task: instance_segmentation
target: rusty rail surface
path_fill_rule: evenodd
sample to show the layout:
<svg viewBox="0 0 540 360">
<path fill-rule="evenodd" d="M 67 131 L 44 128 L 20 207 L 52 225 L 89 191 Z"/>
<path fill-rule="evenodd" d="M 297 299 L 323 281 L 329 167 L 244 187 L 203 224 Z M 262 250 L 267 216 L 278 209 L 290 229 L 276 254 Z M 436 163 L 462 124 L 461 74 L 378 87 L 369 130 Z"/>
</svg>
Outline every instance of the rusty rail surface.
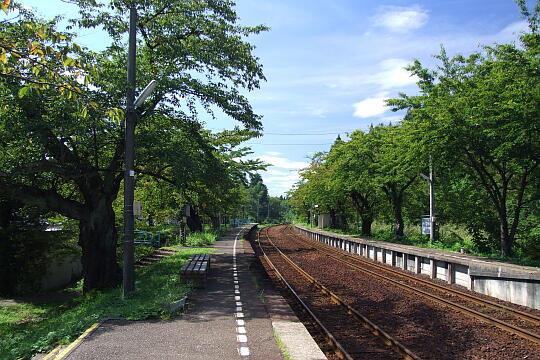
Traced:
<svg viewBox="0 0 540 360">
<path fill-rule="evenodd" d="M 434 289 L 469 300 L 481 305 L 510 313 L 535 325 L 540 325 L 540 318 L 532 314 L 528 314 L 524 312 L 477 297 L 424 280 L 397 271 L 350 254 L 310 239 L 309 243 L 296 232 L 290 233 L 298 240 L 308 244 L 314 248 L 325 253 L 329 257 L 341 262 L 354 269 L 379 278 L 401 288 L 423 296 L 443 304 L 477 319 L 534 342 L 540 345 L 540 335 L 531 332 L 475 310 L 414 287 L 387 276 L 378 273 L 360 266 L 354 263 L 360 263 L 408 280 L 413 282 L 420 283 Z M 345 258 L 350 259 L 354 262 L 344 259 Z"/>
<path fill-rule="evenodd" d="M 268 234 L 268 227 L 259 232 L 259 247 L 267 264 L 272 268 L 280 279 L 286 285 L 297 300 L 306 310 L 324 332 L 328 340 L 332 343 L 337 355 L 342 359 L 352 359 L 351 355 L 340 345 L 334 337 L 316 316 L 302 300 L 271 261 L 262 247 L 260 241 L 260 234 L 264 231 L 268 242 L 286 262 L 323 293 L 329 297 L 333 302 L 342 306 L 346 311 L 348 315 L 356 318 L 375 336 L 382 340 L 386 345 L 390 347 L 405 359 L 410 360 L 420 360 L 420 358 L 375 324 L 345 302 L 342 299 L 316 280 L 301 268 L 282 252 L 271 240 Z"/>
</svg>

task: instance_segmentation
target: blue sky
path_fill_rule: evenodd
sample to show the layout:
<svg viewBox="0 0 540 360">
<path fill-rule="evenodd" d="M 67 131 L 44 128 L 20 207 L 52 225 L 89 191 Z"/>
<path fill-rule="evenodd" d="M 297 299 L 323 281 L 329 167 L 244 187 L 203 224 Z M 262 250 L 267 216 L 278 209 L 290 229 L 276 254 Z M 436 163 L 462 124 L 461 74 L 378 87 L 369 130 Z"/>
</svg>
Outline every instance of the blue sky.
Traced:
<svg viewBox="0 0 540 360">
<path fill-rule="evenodd" d="M 237 0 L 237 11 L 244 25 L 264 24 L 272 27 L 270 31 L 249 39 L 257 47 L 255 53 L 261 60 L 267 80 L 259 90 L 247 94 L 256 112 L 263 115 L 265 136 L 249 141 L 254 152 L 253 156 L 273 165 L 262 175 L 271 195 L 278 196 L 287 191 L 298 178 L 298 170 L 308 164 L 310 155 L 328 149 L 339 133 L 342 137 L 356 129 L 366 130 L 370 124 L 397 122 L 401 116 L 384 108 L 383 99 L 394 97 L 401 91 L 410 94 L 416 91 L 415 80 L 402 68 L 416 58 L 429 67 L 434 64 L 433 54 L 438 54 L 442 43 L 450 56 L 458 53 L 467 54 L 479 50 L 479 46 L 517 41 L 518 33 L 527 29 L 513 0 L 443 0 L 419 1 L 286 0 Z M 43 15 L 48 17 L 58 14 L 70 15 L 70 6 L 57 0 L 22 0 L 22 4 L 38 8 Z M 78 42 L 93 48 L 103 43 L 98 30 L 85 30 Z M 216 130 L 235 126 L 230 120 L 207 120 L 207 127 Z"/>
</svg>

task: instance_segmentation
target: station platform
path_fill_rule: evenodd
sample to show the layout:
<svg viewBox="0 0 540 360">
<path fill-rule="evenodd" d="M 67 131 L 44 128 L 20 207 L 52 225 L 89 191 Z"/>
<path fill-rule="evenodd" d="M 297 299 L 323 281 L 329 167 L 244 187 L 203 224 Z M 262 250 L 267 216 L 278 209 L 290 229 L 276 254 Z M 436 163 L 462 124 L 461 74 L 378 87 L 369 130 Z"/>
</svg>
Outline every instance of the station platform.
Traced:
<svg viewBox="0 0 540 360">
<path fill-rule="evenodd" d="M 468 254 L 429 248 L 424 248 L 334 233 L 320 229 L 309 228 L 302 226 L 296 226 L 296 231 L 312 239 L 360 256 L 419 274 L 426 275 L 433 279 L 441 280 L 451 284 L 455 284 L 477 292 L 519 305 L 525 306 L 533 309 L 540 309 L 540 268 L 506 263 L 501 261 Z"/>
<path fill-rule="evenodd" d="M 212 246 L 217 251 L 212 257 L 206 287 L 194 290 L 188 297 L 188 307 L 183 314 L 170 320 L 130 321 L 116 319 L 103 321 L 96 327 L 91 329 L 64 351 L 54 355 L 50 359 L 88 360 L 93 359 L 186 359 L 194 360 L 215 359 L 266 359 L 284 359 L 274 337 L 279 337 L 290 357 L 296 360 L 327 359 L 302 324 L 296 317 L 284 299 L 271 288 L 271 283 L 260 278 L 260 274 L 252 270 L 252 266 L 257 260 L 250 247 L 242 238 L 242 234 L 250 230 L 254 225 L 246 225 L 233 229 Z"/>
</svg>

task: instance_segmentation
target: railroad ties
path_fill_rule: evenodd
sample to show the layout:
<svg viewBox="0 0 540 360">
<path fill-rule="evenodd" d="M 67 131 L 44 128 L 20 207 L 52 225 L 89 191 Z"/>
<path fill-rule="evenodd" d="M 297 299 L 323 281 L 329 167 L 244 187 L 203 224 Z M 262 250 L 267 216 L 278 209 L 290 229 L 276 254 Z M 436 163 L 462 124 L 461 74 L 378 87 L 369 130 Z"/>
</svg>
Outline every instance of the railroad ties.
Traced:
<svg viewBox="0 0 540 360">
<path fill-rule="evenodd" d="M 530 311 L 476 294 L 417 276 L 345 252 L 315 241 L 299 234 L 290 227 L 280 226 L 262 229 L 259 235 L 260 255 L 270 274 L 281 278 L 314 318 L 339 357 L 345 359 L 368 358 L 373 359 L 414 358 L 477 359 L 504 358 L 540 358 L 540 318 L 537 311 Z"/>
</svg>

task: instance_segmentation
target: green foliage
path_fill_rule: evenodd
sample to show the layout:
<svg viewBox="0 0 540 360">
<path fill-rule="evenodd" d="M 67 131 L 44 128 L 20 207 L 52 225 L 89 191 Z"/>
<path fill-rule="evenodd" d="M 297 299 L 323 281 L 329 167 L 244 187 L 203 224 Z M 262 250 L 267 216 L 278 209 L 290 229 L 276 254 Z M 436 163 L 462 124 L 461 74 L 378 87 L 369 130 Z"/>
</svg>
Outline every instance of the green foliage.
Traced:
<svg viewBox="0 0 540 360">
<path fill-rule="evenodd" d="M 66 257 L 75 257 L 80 256 L 80 251 L 76 243 L 77 232 L 68 221 L 61 222 L 48 218 L 38 209 L 30 207 L 24 207 L 20 203 L 8 201 L 0 201 L 0 294 L 22 295 L 41 292 L 42 282 L 47 273 L 47 269 L 57 261 L 61 261 Z M 50 222 L 63 226 L 61 231 L 44 231 Z"/>
<path fill-rule="evenodd" d="M 512 254 L 512 247 L 518 231 L 520 219 L 527 204 L 538 200 L 534 178 L 540 164 L 540 151 L 537 122 L 540 111 L 540 86 L 537 80 L 540 74 L 537 42 L 530 40 L 539 34 L 530 34 L 522 37 L 523 48 L 513 45 L 499 45 L 484 48 L 484 52 L 473 54 L 466 58 L 460 55 L 449 58 L 443 48 L 438 58 L 440 62 L 438 70 L 431 71 L 425 68 L 417 61 L 408 69 L 419 78 L 420 95 L 389 100 L 390 104 L 400 109 L 408 108 L 411 120 L 408 125 L 417 135 L 418 147 L 436 154 L 439 166 L 452 166 L 476 186 L 476 191 L 483 191 L 497 217 L 501 253 L 506 256 Z"/>
<path fill-rule="evenodd" d="M 113 285 L 119 280 L 115 254 L 117 240 L 116 217 L 121 211 L 121 204 L 112 204 L 118 197 L 123 177 L 125 78 L 127 53 L 126 38 L 130 1 L 96 2 L 92 0 L 78 0 L 80 18 L 71 21 L 71 26 L 78 29 L 100 27 L 110 33 L 113 42 L 103 51 L 96 54 L 73 43 L 73 34 L 56 30 L 59 19 L 47 21 L 38 18 L 29 11 L 19 8 L 20 16 L 0 21 L 0 195 L 79 221 L 86 280 L 85 290 Z M 177 214 L 184 203 L 189 203 L 204 216 L 216 218 L 220 214 L 232 214 L 239 206 L 239 183 L 245 170 L 261 167 L 257 162 L 236 163 L 233 159 L 247 153 L 248 149 L 236 147 L 245 140 L 259 135 L 263 124 L 240 89 L 253 90 L 264 80 L 262 67 L 246 37 L 268 29 L 263 26 L 248 27 L 239 25 L 238 17 L 229 1 L 176 1 L 151 0 L 136 5 L 138 14 L 137 91 L 152 79 L 160 79 L 151 97 L 137 109 L 136 149 L 137 196 L 147 204 L 146 220 L 164 222 Z M 214 118 L 225 115 L 237 121 L 242 127 L 216 134 L 206 131 L 197 116 L 201 108 Z M 96 249 L 100 249 L 100 254 L 88 254 Z"/>
<path fill-rule="evenodd" d="M 198 247 L 210 245 L 214 244 L 217 240 L 226 234 L 230 226 L 222 226 L 218 228 L 201 232 L 188 233 L 186 241 L 186 245 L 192 247 Z"/>
<path fill-rule="evenodd" d="M 536 225 L 539 219 L 540 143 L 538 120 L 540 116 L 540 37 L 538 31 L 540 2 L 530 11 L 524 1 L 517 1 L 523 16 L 528 20 L 532 32 L 520 35 L 520 45 L 504 44 L 489 46 L 466 57 L 459 55 L 449 57 L 443 47 L 437 58 L 440 64 L 434 69 L 425 68 L 419 61 L 414 61 L 407 69 L 418 78 L 419 94 L 414 96 L 400 94 L 400 98 L 386 101 L 395 110 L 407 110 L 404 120 L 396 125 L 370 127 L 366 132 L 356 131 L 351 134 L 349 142 L 337 141 L 327 154 L 318 154 L 301 174 L 302 179 L 291 193 L 291 202 L 300 218 L 308 218 L 317 203 L 317 214 L 329 214 L 334 228 L 348 229 L 334 221 L 340 217 L 349 221 L 357 216 L 361 224 L 361 232 L 365 235 L 373 234 L 388 241 L 422 242 L 422 238 L 415 240 L 406 235 L 406 222 L 415 225 L 428 209 L 426 183 L 418 180 L 420 173 L 427 173 L 428 159 L 432 158 L 435 180 L 438 223 L 457 227 L 468 232 L 466 236 L 443 235 L 436 246 L 455 250 L 459 246 L 466 246 L 480 253 L 489 254 L 499 251 L 506 259 L 515 252 L 523 259 L 538 259 Z M 371 228 L 374 221 L 394 223 L 394 235 Z"/>
<path fill-rule="evenodd" d="M 168 257 L 153 265 L 136 270 L 136 291 L 127 298 L 123 298 L 121 288 L 110 289 L 106 291 L 95 291 L 66 300 L 43 303 L 24 303 L 11 306 L 0 306 L 0 333 L 11 335 L 0 337 L 0 359 L 16 359 L 22 357 L 30 358 L 35 353 L 48 351 L 58 344 L 66 344 L 75 339 L 91 325 L 101 319 L 108 318 L 122 318 L 130 320 L 138 320 L 152 318 L 169 318 L 174 315 L 167 309 L 166 304 L 181 298 L 190 290 L 188 286 L 180 284 L 178 268 L 193 254 L 206 252 L 210 249 L 189 249 Z"/>
<path fill-rule="evenodd" d="M 194 232 L 196 233 L 191 233 L 187 236 L 186 243 L 187 246 L 196 247 L 210 245 L 214 243 L 217 239 L 217 235 L 213 233 L 205 232 Z"/>
</svg>

